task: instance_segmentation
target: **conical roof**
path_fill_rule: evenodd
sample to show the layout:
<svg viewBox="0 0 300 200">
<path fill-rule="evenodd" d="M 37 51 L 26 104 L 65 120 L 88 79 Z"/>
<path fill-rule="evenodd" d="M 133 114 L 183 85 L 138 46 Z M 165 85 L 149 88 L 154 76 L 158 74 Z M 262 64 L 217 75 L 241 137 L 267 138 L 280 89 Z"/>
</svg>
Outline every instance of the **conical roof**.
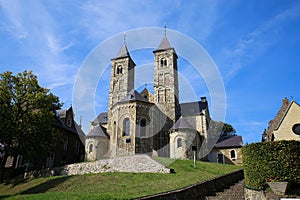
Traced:
<svg viewBox="0 0 300 200">
<path fill-rule="evenodd" d="M 126 45 L 124 43 L 123 45 L 117 54 L 114 59 L 126 57 L 129 57 L 130 56 Z"/>
<path fill-rule="evenodd" d="M 161 42 L 157 50 L 162 50 L 171 48 L 171 46 L 166 36 L 165 35 Z"/>
<path fill-rule="evenodd" d="M 171 129 L 171 130 L 186 129 L 194 130 L 194 128 L 181 116 L 176 122 Z"/>
</svg>

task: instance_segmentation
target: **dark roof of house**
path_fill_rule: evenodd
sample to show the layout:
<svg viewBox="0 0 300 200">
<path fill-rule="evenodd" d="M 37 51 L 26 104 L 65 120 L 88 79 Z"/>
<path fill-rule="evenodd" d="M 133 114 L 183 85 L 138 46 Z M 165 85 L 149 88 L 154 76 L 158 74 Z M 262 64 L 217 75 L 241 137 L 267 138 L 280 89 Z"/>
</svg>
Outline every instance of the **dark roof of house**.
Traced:
<svg viewBox="0 0 300 200">
<path fill-rule="evenodd" d="M 223 136 L 225 137 L 220 137 L 215 146 L 217 148 L 235 147 L 242 147 L 242 136 Z"/>
<path fill-rule="evenodd" d="M 70 108 L 66 110 L 67 109 L 61 110 L 57 110 L 55 111 L 56 115 L 56 126 L 57 126 L 65 130 L 73 133 L 78 135 L 82 143 L 85 144 L 85 134 L 82 129 L 81 125 L 78 125 L 76 121 L 75 121 L 73 117 L 74 115 L 73 111 L 72 106 Z M 65 124 L 67 115 L 67 111 L 68 112 L 71 111 L 72 113 L 72 124 L 70 127 Z"/>
<path fill-rule="evenodd" d="M 123 45 L 117 54 L 114 59 L 128 57 L 130 56 L 126 45 L 124 43 Z"/>
<path fill-rule="evenodd" d="M 107 123 L 107 114 L 109 113 L 105 112 L 103 112 L 99 114 L 91 123 L 94 125 L 100 124 L 104 124 Z"/>
<path fill-rule="evenodd" d="M 88 134 L 87 137 L 104 137 L 109 138 L 109 134 L 107 132 L 105 128 L 100 125 L 98 125 L 92 129 Z"/>
<path fill-rule="evenodd" d="M 189 115 L 200 114 L 202 110 L 204 110 L 208 108 L 208 106 L 207 101 L 204 102 L 200 101 L 198 101 L 196 102 L 181 103 L 180 105 L 181 115 Z"/>
<path fill-rule="evenodd" d="M 133 88 L 122 101 L 138 101 L 149 102 L 148 100 L 135 90 Z"/>
<path fill-rule="evenodd" d="M 171 129 L 171 130 L 186 129 L 194 130 L 194 128 L 181 116 L 176 122 Z"/>
</svg>

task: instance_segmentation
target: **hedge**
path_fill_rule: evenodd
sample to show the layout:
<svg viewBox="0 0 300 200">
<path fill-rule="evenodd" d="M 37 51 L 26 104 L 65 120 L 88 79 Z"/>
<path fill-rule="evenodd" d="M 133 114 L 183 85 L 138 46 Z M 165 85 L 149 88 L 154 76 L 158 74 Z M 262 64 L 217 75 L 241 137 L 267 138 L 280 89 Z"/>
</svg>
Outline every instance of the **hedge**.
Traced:
<svg viewBox="0 0 300 200">
<path fill-rule="evenodd" d="M 245 183 L 247 187 L 255 188 L 260 189 L 265 189 L 268 181 L 284 181 L 296 183 L 300 183 L 300 141 L 272 141 L 274 142 L 255 143 L 245 146 L 242 149 L 243 166 L 244 166 Z"/>
</svg>

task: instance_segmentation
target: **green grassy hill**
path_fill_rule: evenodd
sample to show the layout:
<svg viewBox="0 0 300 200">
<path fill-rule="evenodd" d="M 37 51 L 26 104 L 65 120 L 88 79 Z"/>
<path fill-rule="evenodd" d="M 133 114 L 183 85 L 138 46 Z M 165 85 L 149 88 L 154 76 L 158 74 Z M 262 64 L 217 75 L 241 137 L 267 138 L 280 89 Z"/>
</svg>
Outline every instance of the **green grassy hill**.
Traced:
<svg viewBox="0 0 300 200">
<path fill-rule="evenodd" d="M 0 199 L 6 198 L 9 199 L 130 199 L 143 196 L 172 190 L 180 188 L 202 181 L 231 172 L 241 168 L 239 166 L 216 164 L 218 163 L 197 162 L 197 168 L 193 168 L 193 161 L 189 160 L 180 160 L 164 159 L 160 158 L 159 161 L 164 163 L 175 170 L 175 173 L 169 174 L 137 173 L 109 173 L 91 174 L 72 176 L 62 176 L 41 178 L 27 179 L 20 181 L 15 181 L 7 185 L 0 185 Z"/>
</svg>

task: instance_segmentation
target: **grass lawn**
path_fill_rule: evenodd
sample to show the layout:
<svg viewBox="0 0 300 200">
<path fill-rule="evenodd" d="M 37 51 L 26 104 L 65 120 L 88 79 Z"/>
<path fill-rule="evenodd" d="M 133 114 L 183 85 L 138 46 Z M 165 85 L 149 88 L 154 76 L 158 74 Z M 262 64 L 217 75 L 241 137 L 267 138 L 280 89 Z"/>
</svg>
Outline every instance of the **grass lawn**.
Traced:
<svg viewBox="0 0 300 200">
<path fill-rule="evenodd" d="M 0 185 L 0 199 L 6 198 L 9 199 L 130 199 L 143 196 L 172 190 L 180 188 L 202 181 L 228 173 L 240 169 L 240 166 L 226 165 L 214 163 L 202 162 L 197 161 L 197 168 L 193 169 L 193 160 L 176 160 L 168 159 L 158 158 L 160 162 L 164 163 L 175 170 L 175 173 L 169 174 L 139 173 L 107 173 L 91 174 L 72 176 L 63 176 L 29 179 L 13 182 L 7 185 Z"/>
</svg>

